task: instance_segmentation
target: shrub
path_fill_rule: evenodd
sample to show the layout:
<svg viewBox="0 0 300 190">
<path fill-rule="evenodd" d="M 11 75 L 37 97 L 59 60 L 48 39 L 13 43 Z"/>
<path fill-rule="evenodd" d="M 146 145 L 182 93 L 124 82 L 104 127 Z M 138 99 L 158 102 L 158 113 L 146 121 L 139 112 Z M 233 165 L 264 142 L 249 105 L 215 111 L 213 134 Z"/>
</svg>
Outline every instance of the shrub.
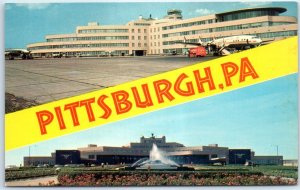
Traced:
<svg viewBox="0 0 300 190">
<path fill-rule="evenodd" d="M 28 169 L 10 170 L 6 170 L 5 175 L 5 181 L 7 181 L 19 179 L 31 178 L 38 177 L 53 175 L 55 175 L 55 169 L 53 168 L 42 169 L 38 168 L 30 169 L 26 168 Z"/>
<path fill-rule="evenodd" d="M 298 182 L 295 180 L 289 180 L 282 178 L 265 176 L 260 172 L 247 172 L 243 171 L 237 172 L 201 172 L 197 171 L 191 172 L 183 172 L 171 171 L 167 172 L 153 171 L 148 172 L 142 171 L 94 171 L 76 171 L 72 172 L 61 172 L 58 177 L 59 185 L 66 186 L 166 186 L 164 185 L 173 186 L 182 186 L 215 185 L 213 186 L 220 185 L 293 185 Z"/>
</svg>

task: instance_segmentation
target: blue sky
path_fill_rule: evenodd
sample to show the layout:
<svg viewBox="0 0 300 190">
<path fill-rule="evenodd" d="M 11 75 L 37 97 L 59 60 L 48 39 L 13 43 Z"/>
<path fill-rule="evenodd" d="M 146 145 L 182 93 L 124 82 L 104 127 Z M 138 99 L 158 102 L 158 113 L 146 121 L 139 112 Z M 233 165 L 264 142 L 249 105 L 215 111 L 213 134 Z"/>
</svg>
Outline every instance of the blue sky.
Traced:
<svg viewBox="0 0 300 190">
<path fill-rule="evenodd" d="M 279 150 L 279 154 L 284 156 L 284 159 L 298 159 L 298 99 L 297 95 L 298 90 L 297 83 L 298 75 L 294 74 L 237 90 L 222 94 L 172 107 L 114 123 L 43 142 L 30 146 L 32 156 L 42 155 L 46 156 L 57 149 L 74 149 L 92 144 L 112 146 L 119 146 L 126 145 L 130 142 L 138 142 L 141 136 L 150 136 L 152 132 L 157 136 L 161 136 L 165 135 L 168 142 L 178 142 L 188 146 L 196 146 L 212 144 L 216 143 L 220 146 L 224 146 L 232 148 L 250 148 L 256 152 L 256 155 L 276 155 L 276 147 L 278 144 Z M 29 146 L 6 152 L 6 165 L 16 164 L 17 165 L 23 163 L 22 159 L 29 154 Z"/>
<path fill-rule="evenodd" d="M 297 16 L 297 4 L 294 2 L 259 2 L 220 2 L 216 3 L 202 2 L 193 2 L 185 3 L 181 2 L 163 3 L 135 3 L 79 3 L 25 4 L 6 4 L 5 9 L 5 48 L 25 48 L 27 44 L 45 41 L 44 37 L 48 34 L 55 34 L 74 33 L 76 26 L 85 25 L 89 22 L 96 21 L 103 25 L 120 24 L 125 24 L 130 21 L 137 19 L 140 14 L 145 17 L 149 17 L 151 13 L 153 18 L 161 18 L 166 15 L 167 9 L 181 9 L 183 12 L 183 17 L 188 18 L 215 13 L 253 7 L 264 7 L 268 6 L 279 7 L 285 7 L 288 11 L 282 15 Z"/>
</svg>

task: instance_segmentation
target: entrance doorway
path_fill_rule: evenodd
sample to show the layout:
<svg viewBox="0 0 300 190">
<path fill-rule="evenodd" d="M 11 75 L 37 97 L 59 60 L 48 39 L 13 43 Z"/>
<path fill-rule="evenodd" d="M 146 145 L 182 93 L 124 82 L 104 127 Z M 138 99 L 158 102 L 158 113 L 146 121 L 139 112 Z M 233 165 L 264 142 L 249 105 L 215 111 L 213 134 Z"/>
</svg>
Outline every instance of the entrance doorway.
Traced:
<svg viewBox="0 0 300 190">
<path fill-rule="evenodd" d="M 134 56 L 142 56 L 146 55 L 146 50 L 134 50 L 133 53 Z"/>
</svg>

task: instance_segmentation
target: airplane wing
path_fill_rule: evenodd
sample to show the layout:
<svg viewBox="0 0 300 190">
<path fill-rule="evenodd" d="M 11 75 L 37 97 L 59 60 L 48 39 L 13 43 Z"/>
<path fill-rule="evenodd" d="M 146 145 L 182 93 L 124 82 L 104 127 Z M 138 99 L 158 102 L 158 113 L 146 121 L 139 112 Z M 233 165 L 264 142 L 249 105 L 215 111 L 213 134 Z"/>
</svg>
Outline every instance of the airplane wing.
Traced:
<svg viewBox="0 0 300 190">
<path fill-rule="evenodd" d="M 201 40 L 200 35 L 199 37 L 199 41 L 197 42 L 188 42 L 188 41 L 184 35 L 184 40 L 182 41 L 178 41 L 174 43 L 176 43 L 188 45 L 199 46 L 204 46 L 204 45 Z"/>
<path fill-rule="evenodd" d="M 200 43 L 190 42 L 183 42 L 177 41 L 179 42 L 174 42 L 178 44 L 192 45 L 197 46 L 201 46 L 201 44 Z"/>
<path fill-rule="evenodd" d="M 264 45 L 268 44 L 268 42 L 276 41 L 274 40 L 276 39 L 272 39 L 270 40 L 266 40 L 262 41 L 260 45 Z"/>
</svg>

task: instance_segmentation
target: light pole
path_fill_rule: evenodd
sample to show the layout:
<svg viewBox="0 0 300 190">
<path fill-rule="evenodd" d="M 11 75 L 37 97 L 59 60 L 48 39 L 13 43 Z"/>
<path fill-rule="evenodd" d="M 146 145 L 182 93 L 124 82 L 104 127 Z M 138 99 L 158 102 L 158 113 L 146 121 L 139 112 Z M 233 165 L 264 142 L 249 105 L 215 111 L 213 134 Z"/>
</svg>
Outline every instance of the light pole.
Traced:
<svg viewBox="0 0 300 190">
<path fill-rule="evenodd" d="M 276 154 L 278 157 L 279 153 L 279 145 L 271 145 L 276 147 Z"/>
<path fill-rule="evenodd" d="M 30 145 L 29 148 L 29 154 L 28 165 L 30 166 L 31 165 L 30 160 Z"/>
</svg>

